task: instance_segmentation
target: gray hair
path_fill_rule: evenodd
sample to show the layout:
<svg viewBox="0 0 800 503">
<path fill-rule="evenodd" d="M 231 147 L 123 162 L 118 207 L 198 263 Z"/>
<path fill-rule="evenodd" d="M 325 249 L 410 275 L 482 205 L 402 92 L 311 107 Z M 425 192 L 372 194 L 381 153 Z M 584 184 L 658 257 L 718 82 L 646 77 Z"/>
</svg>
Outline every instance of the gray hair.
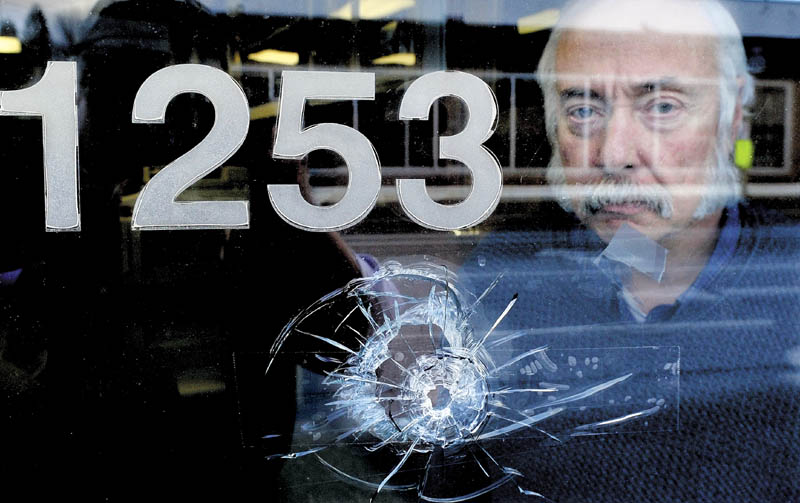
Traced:
<svg viewBox="0 0 800 503">
<path fill-rule="evenodd" d="M 709 185 L 713 190 L 706 191 L 693 217 L 699 219 L 741 199 L 742 195 L 739 171 L 732 162 L 731 155 L 734 146 L 731 141 L 736 108 L 739 103 L 744 107 L 750 104 L 754 96 L 754 81 L 747 68 L 747 61 L 741 34 L 732 16 L 718 0 L 693 0 L 693 4 L 700 7 L 717 35 L 717 64 L 719 72 L 719 115 L 715 161 L 710 174 Z M 543 92 L 547 138 L 553 147 L 553 155 L 547 171 L 547 181 L 553 186 L 560 204 L 568 211 L 572 211 L 568 198 L 558 187 L 564 183 L 565 175 L 557 146 L 558 105 L 559 101 L 556 85 L 556 53 L 560 38 L 568 22 L 579 12 L 596 0 L 572 0 L 564 8 L 558 22 L 554 28 L 538 64 L 537 77 Z"/>
</svg>

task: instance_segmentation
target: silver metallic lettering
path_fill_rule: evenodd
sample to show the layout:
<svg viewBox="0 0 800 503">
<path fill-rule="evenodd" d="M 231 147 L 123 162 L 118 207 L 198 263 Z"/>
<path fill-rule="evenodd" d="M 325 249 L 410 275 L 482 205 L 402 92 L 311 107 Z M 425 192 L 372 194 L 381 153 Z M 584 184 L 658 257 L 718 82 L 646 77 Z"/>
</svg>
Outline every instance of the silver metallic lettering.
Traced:
<svg viewBox="0 0 800 503">
<path fill-rule="evenodd" d="M 439 97 L 454 96 L 465 102 L 468 114 L 468 120 L 464 130 L 453 136 L 440 137 L 440 158 L 457 160 L 466 165 L 471 172 L 473 183 L 470 193 L 464 201 L 453 205 L 443 205 L 432 200 L 427 193 L 424 179 L 402 179 L 397 181 L 397 193 L 401 205 L 410 218 L 422 226 L 436 230 L 454 230 L 475 226 L 490 216 L 499 202 L 502 190 L 502 171 L 493 153 L 481 145 L 494 133 L 497 115 L 497 103 L 491 90 L 480 78 L 461 72 L 439 71 L 424 75 L 413 82 L 406 92 L 401 103 L 399 115 L 400 120 L 418 119 L 427 120 L 431 106 Z"/>
<path fill-rule="evenodd" d="M 270 200 L 278 215 L 291 225 L 304 230 L 321 232 L 340 230 L 354 225 L 363 220 L 376 204 L 381 185 L 381 175 L 378 157 L 373 146 L 364 135 L 352 128 L 340 124 L 330 123 L 319 124 L 303 129 L 303 110 L 307 99 L 347 100 L 373 100 L 375 95 L 374 73 L 309 72 L 283 71 L 282 76 L 281 96 L 276 137 L 272 157 L 283 159 L 300 159 L 314 150 L 323 149 L 333 151 L 343 158 L 348 168 L 349 177 L 346 191 L 341 200 L 331 206 L 323 207 L 305 201 L 297 184 L 272 184 L 268 186 Z"/>
<path fill-rule="evenodd" d="M 76 62 L 48 62 L 46 70 L 40 81 L 26 89 L 0 92 L 0 115 L 11 116 L 41 116 L 44 157 L 45 187 L 45 225 L 47 231 L 80 231 L 81 223 L 78 199 L 78 132 L 76 93 L 77 87 Z"/>
<path fill-rule="evenodd" d="M 164 68 L 151 75 L 141 86 L 134 101 L 132 123 L 164 124 L 167 105 L 176 95 L 192 92 L 202 94 L 213 104 L 216 118 L 211 130 L 201 143 L 157 173 L 143 189 L 134 206 L 132 228 L 138 230 L 165 229 L 244 228 L 249 227 L 249 210 L 247 201 L 206 201 L 176 202 L 176 198 L 186 189 L 221 165 L 237 151 L 245 140 L 249 127 L 249 109 L 246 97 L 238 83 L 222 70 L 200 64 L 182 64 Z"/>
</svg>

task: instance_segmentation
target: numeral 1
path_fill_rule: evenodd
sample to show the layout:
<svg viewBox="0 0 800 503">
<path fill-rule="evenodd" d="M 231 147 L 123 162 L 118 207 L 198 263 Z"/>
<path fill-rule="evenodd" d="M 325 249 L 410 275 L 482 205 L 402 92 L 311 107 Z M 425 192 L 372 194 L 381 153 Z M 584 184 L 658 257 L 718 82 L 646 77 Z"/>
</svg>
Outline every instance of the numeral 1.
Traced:
<svg viewBox="0 0 800 503">
<path fill-rule="evenodd" d="M 77 152 L 78 148 L 77 91 L 77 74 L 75 62 L 49 62 L 41 80 L 27 89 L 0 92 L 0 115 L 11 116 L 41 116 L 44 157 L 45 191 L 45 225 L 47 231 L 81 231 L 80 211 L 78 200 L 78 163 Z"/>
</svg>

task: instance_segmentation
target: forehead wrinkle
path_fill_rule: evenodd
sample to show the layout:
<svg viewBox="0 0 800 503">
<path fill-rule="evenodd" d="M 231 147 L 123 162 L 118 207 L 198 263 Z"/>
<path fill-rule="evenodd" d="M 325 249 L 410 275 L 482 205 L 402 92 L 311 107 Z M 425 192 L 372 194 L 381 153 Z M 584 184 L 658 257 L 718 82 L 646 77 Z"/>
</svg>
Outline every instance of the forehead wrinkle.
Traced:
<svg viewBox="0 0 800 503">
<path fill-rule="evenodd" d="M 622 73 L 611 72 L 595 73 L 557 72 L 555 76 L 560 88 L 594 89 L 609 82 L 616 84 L 624 84 L 630 87 L 649 85 L 663 89 L 675 89 L 679 90 L 688 88 L 715 87 L 719 85 L 718 75 L 697 77 L 696 76 L 665 74 L 660 76 L 651 74 L 632 74 L 626 75 Z"/>
<path fill-rule="evenodd" d="M 660 68 L 667 71 L 667 75 L 689 78 L 716 78 L 719 72 L 717 53 L 719 49 L 719 41 L 711 37 L 670 35 L 658 33 L 648 34 L 643 32 L 631 33 L 622 33 L 607 31 L 569 29 L 561 32 L 555 50 L 553 71 L 560 76 L 571 74 L 576 78 L 605 78 L 610 75 L 625 78 L 653 79 L 662 75 L 648 73 L 648 69 Z"/>
<path fill-rule="evenodd" d="M 671 92 L 681 94 L 690 98 L 701 96 L 704 90 L 715 91 L 719 85 L 719 80 L 711 78 L 691 78 L 667 75 L 662 77 L 642 76 L 622 76 L 611 74 L 600 76 L 596 75 L 590 76 L 586 75 L 579 79 L 574 75 L 567 75 L 566 81 L 559 75 L 557 88 L 562 101 L 571 98 L 585 98 L 601 100 L 620 91 L 622 95 L 637 98 L 662 92 Z M 583 82 L 576 84 L 575 79 Z"/>
</svg>

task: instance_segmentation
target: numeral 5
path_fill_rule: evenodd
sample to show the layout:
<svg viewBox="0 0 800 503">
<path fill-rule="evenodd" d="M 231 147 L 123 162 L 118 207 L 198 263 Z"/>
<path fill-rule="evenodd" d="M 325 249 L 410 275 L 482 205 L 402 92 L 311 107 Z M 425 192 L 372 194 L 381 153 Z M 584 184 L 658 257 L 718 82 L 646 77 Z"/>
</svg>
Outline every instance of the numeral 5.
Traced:
<svg viewBox="0 0 800 503">
<path fill-rule="evenodd" d="M 332 231 L 347 228 L 360 222 L 376 204 L 381 185 L 380 165 L 374 147 L 364 135 L 357 131 L 341 124 L 325 123 L 302 129 L 304 104 L 307 99 L 321 99 L 344 100 L 374 99 L 374 74 L 363 73 L 309 72 L 284 71 L 282 75 L 281 96 L 276 137 L 272 155 L 276 158 L 300 159 L 313 150 L 324 149 L 331 150 L 343 158 L 347 166 L 349 175 L 346 193 L 341 200 L 332 206 L 322 207 L 310 204 L 302 197 L 298 184 L 273 184 L 268 186 L 269 197 L 276 212 L 288 223 L 302 229 L 312 231 Z"/>
</svg>

